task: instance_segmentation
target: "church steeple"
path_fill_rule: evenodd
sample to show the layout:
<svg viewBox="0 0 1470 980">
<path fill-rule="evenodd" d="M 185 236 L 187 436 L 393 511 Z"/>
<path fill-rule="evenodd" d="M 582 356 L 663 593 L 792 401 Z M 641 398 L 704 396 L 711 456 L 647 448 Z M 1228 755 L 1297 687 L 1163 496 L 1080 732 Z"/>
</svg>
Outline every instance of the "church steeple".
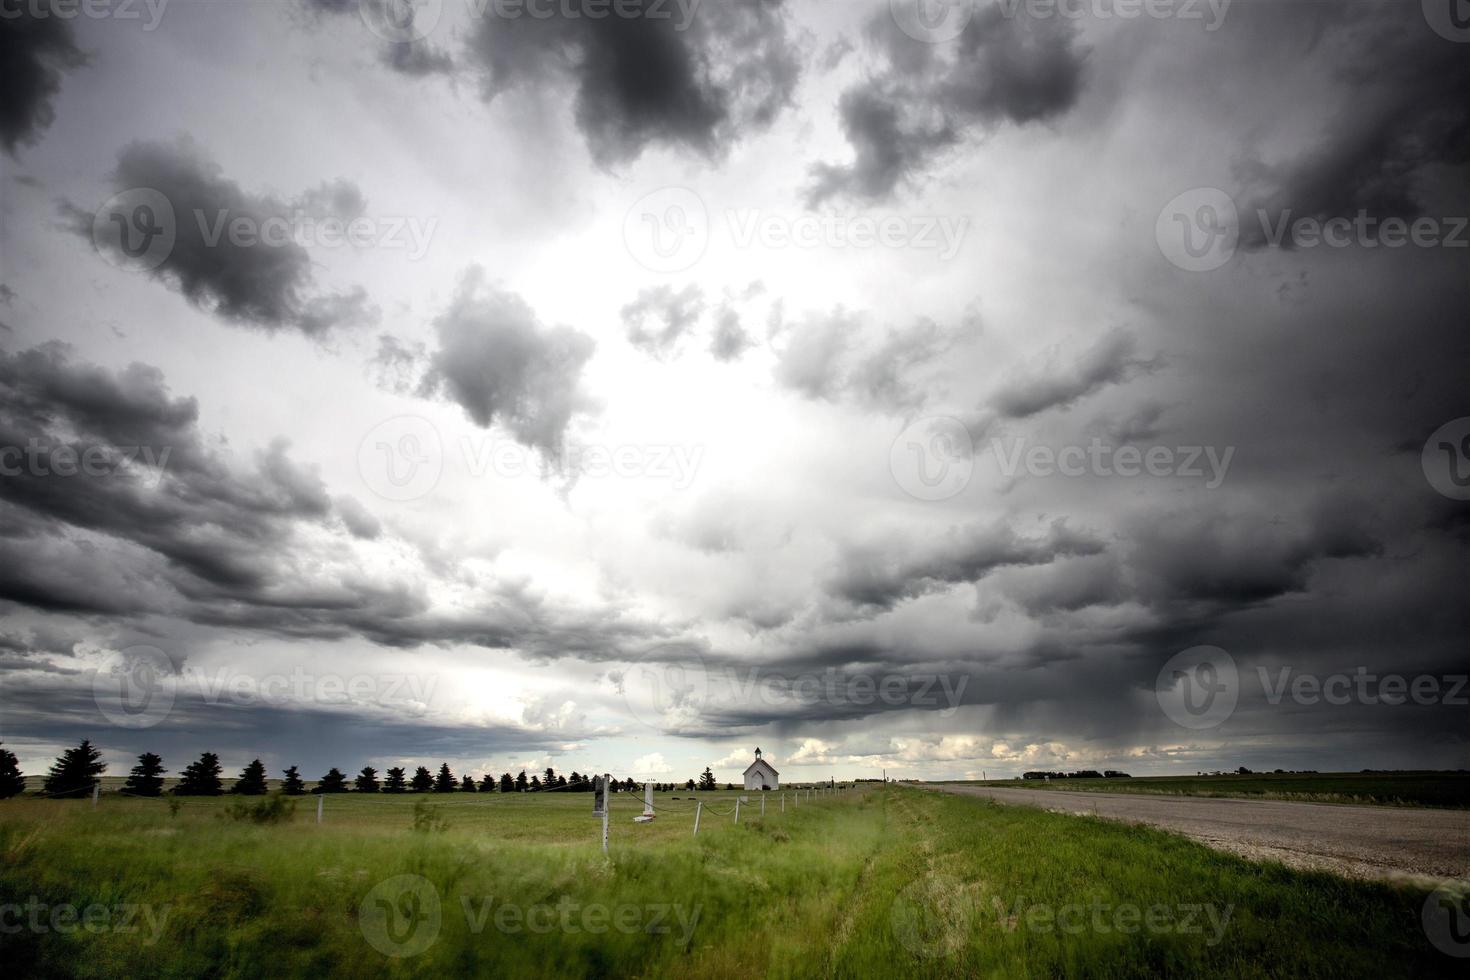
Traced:
<svg viewBox="0 0 1470 980">
<path fill-rule="evenodd" d="M 760 760 L 762 756 L 761 750 L 758 746 L 755 750 L 755 759 Z"/>
</svg>

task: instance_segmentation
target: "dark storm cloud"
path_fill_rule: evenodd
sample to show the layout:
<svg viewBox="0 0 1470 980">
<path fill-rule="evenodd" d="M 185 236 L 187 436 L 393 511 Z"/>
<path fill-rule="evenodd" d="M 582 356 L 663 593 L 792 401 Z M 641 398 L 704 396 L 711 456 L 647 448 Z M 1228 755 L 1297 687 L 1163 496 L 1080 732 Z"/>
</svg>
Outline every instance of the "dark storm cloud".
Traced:
<svg viewBox="0 0 1470 980">
<path fill-rule="evenodd" d="M 694 5 L 686 25 L 672 4 L 660 16 L 500 17 L 491 3 L 470 42 L 467 58 L 479 66 L 485 98 L 492 99 L 518 88 L 566 78 L 575 86 L 574 115 L 595 161 L 605 167 L 630 162 L 651 145 L 669 145 L 715 159 L 748 131 L 765 128 L 789 102 L 800 74 L 800 55 L 784 5 L 770 0 Z"/>
<path fill-rule="evenodd" d="M 441 393 L 461 405 L 474 423 L 486 428 L 499 423 L 521 443 L 555 457 L 562 446 L 566 429 L 573 415 L 591 404 L 582 389 L 581 371 L 596 347 L 592 338 L 568 326 L 546 326 L 520 297 L 485 283 L 483 270 L 476 267 L 465 273 L 450 307 L 434 321 L 439 344 L 420 390 L 427 395 Z"/>
<path fill-rule="evenodd" d="M 1066 408 L 1080 399 L 1110 385 L 1120 384 L 1153 366 L 1153 362 L 1139 357 L 1135 337 L 1123 331 L 1112 331 L 1082 352 L 1068 365 L 1049 363 L 1045 369 L 1030 376 L 1009 382 L 991 397 L 989 404 L 1000 416 L 1011 419 L 1025 419 L 1053 408 Z"/>
<path fill-rule="evenodd" d="M 917 40 L 902 32 L 886 8 L 874 16 L 865 33 L 875 63 L 863 81 L 844 92 L 837 106 L 842 125 L 855 157 L 845 165 L 815 164 L 806 202 L 812 207 L 835 195 L 879 201 L 922 175 L 938 155 L 1004 123 L 1019 125 L 1040 123 L 1065 113 L 1076 102 L 1082 87 L 1085 52 L 1077 46 L 1074 26 L 1066 18 L 1005 17 L 999 4 L 980 7 L 959 38 L 944 46 Z"/>
<path fill-rule="evenodd" d="M 703 291 L 696 285 L 690 284 L 678 292 L 666 284 L 641 290 L 634 301 L 622 307 L 620 313 L 629 343 L 650 356 L 662 359 L 674 353 L 679 341 L 694 327 L 704 310 Z"/>
<path fill-rule="evenodd" d="M 890 327 L 876 335 L 867 329 L 862 316 L 838 308 L 826 314 L 811 317 L 781 330 L 786 336 L 773 372 L 778 383 L 811 399 L 848 402 L 885 411 L 899 411 L 917 407 L 938 392 L 928 373 L 954 344 L 975 329 L 970 322 L 948 329 L 924 317 L 901 327 Z"/>
<path fill-rule="evenodd" d="M 231 323 L 268 330 L 293 329 L 317 338 L 338 326 L 361 322 L 374 316 L 360 286 L 345 294 L 316 294 L 310 252 L 294 238 L 293 210 L 316 216 L 361 210 L 364 202 L 358 188 L 342 180 L 310 190 L 296 203 L 246 192 L 190 143 L 134 142 L 121 151 L 111 182 L 118 193 L 144 187 L 160 193 L 171 206 L 175 239 L 164 260 L 148 273 L 182 292 L 189 301 Z M 125 238 L 133 213 L 112 215 L 122 220 L 95 222 L 91 212 L 72 205 L 67 208 L 78 233 L 93 238 L 99 248 L 122 261 L 127 258 Z M 234 222 L 241 222 L 249 237 L 241 237 L 231 230 Z"/>
<path fill-rule="evenodd" d="M 1308 524 L 1283 529 L 1252 516 L 1244 518 L 1220 512 L 1156 513 L 1137 521 L 1128 531 L 1131 555 L 1129 564 L 1136 596 L 1147 603 L 1197 604 L 1234 609 L 1308 589 L 1309 576 L 1321 560 L 1372 557 L 1382 554 L 1382 546 L 1369 527 L 1369 518 L 1363 507 L 1343 498 L 1319 503 Z"/>
<path fill-rule="evenodd" d="M 64 74 L 86 63 L 86 55 L 76 46 L 70 22 L 45 10 L 38 17 L 33 4 L 6 5 L 5 16 L 0 17 L 0 91 L 5 95 L 0 101 L 0 144 L 13 158 L 21 146 L 36 142 L 55 119 L 53 100 L 60 90 Z"/>
<path fill-rule="evenodd" d="M 162 755 L 167 772 L 176 775 L 203 750 L 220 753 L 230 779 L 249 761 L 258 757 L 267 763 L 269 778 L 276 779 L 285 766 L 298 765 L 304 778 L 315 779 L 334 766 L 352 775 L 364 765 L 374 765 L 379 771 L 403 758 L 434 768 L 443 760 L 497 756 L 559 754 L 563 745 L 582 736 L 582 732 L 549 732 L 507 724 L 452 724 L 427 717 L 423 707 L 391 703 L 358 702 L 333 705 L 245 703 L 229 694 L 209 695 L 184 683 L 177 684 L 169 712 L 152 727 L 133 729 L 110 724 L 94 700 L 90 670 L 75 679 L 10 672 L 0 702 L 15 729 L 24 731 L 26 743 L 73 745 L 80 737 L 88 737 L 109 756 L 134 756 L 148 750 Z M 341 674 L 307 671 L 309 677 L 353 677 L 351 669 Z M 125 766 L 108 770 L 111 775 L 125 775 Z M 436 680 L 426 674 L 417 680 Z"/>
<path fill-rule="evenodd" d="M 321 519 L 330 512 L 330 503 L 318 478 L 290 461 L 281 442 L 258 456 L 254 473 L 231 472 L 205 448 L 196 429 L 197 406 L 193 399 L 171 399 L 158 369 L 136 363 L 117 375 L 73 360 L 66 346 L 54 343 L 12 355 L 0 353 L 0 390 L 5 394 L 0 436 L 11 466 L 0 497 L 42 520 L 128 541 L 164 559 L 170 567 L 193 580 L 226 590 L 268 589 L 275 573 L 274 553 L 294 519 Z"/>
<path fill-rule="evenodd" d="M 1040 537 L 1024 538 L 1005 523 L 952 529 L 946 538 L 916 548 L 891 541 L 878 545 L 854 547 L 845 552 L 839 567 L 823 586 L 827 592 L 859 606 L 885 609 L 927 593 L 959 584 L 976 582 L 1004 566 L 1049 564 L 1061 557 L 1095 554 L 1103 550 L 1104 544 L 1091 535 L 1071 529 L 1059 518 Z"/>
<path fill-rule="evenodd" d="M 362 21 L 352 26 L 368 34 L 368 22 L 388 27 L 388 38 L 373 40 L 379 47 L 379 61 L 410 77 L 452 73 L 455 64 L 449 54 L 418 35 L 429 33 L 416 21 L 420 13 L 416 5 L 395 0 L 302 0 L 306 9 L 318 18 L 335 18 L 342 15 L 349 15 Z"/>
<path fill-rule="evenodd" d="M 233 467 L 209 449 L 197 427 L 196 401 L 171 396 L 158 369 L 140 364 L 115 373 L 73 359 L 69 348 L 55 342 L 16 354 L 0 353 L 0 441 L 8 470 L 0 489 L 0 599 L 36 609 L 123 616 L 166 615 L 202 624 L 314 639 L 364 638 L 389 647 L 460 644 L 519 651 L 530 658 L 615 659 L 655 651 L 702 650 L 677 629 L 626 617 L 614 607 L 590 611 L 557 605 L 518 585 L 480 584 L 472 611 L 434 610 L 422 581 L 376 580 L 355 569 L 349 539 L 313 544 L 305 531 L 341 525 L 354 540 L 373 540 L 382 533 L 377 521 L 353 498 L 331 498 L 316 472 L 293 461 L 280 440 L 256 455 L 252 468 Z M 449 330 L 510 329 L 507 337 L 470 339 L 464 356 L 505 354 L 524 367 L 527 350 L 533 362 L 515 390 L 501 388 L 488 398 L 513 406 L 509 422 L 534 435 L 548 412 L 526 397 L 556 386 L 546 359 L 561 343 L 554 331 L 521 332 L 531 321 L 477 320 L 479 313 L 517 311 L 510 297 L 484 308 L 471 290 Z M 591 342 L 574 334 L 572 346 Z"/>
<path fill-rule="evenodd" d="M 1462 95 L 1470 86 L 1470 48 L 1448 41 L 1427 28 L 1415 4 L 1351 5 L 1326 25 L 1317 46 L 1345 84 L 1344 97 L 1326 122 L 1315 145 L 1293 157 L 1273 164 L 1254 159 L 1241 164 L 1242 174 L 1256 193 L 1241 224 L 1241 242 L 1248 247 L 1264 247 L 1269 241 L 1265 222 L 1274 228 L 1288 212 L 1291 218 L 1396 217 L 1410 220 L 1423 214 L 1425 189 L 1435 166 L 1449 167 L 1463 186 L 1465 166 L 1470 165 L 1470 106 Z M 1265 219 L 1257 220 L 1256 211 L 1265 211 Z"/>
</svg>

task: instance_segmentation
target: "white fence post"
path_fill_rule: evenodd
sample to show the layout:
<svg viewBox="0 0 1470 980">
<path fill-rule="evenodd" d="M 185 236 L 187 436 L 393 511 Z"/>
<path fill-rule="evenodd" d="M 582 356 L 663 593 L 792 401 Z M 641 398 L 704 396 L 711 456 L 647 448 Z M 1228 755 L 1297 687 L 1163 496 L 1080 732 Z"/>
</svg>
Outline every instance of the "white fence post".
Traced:
<svg viewBox="0 0 1470 980">
<path fill-rule="evenodd" d="M 702 800 L 696 803 L 696 814 L 694 824 L 693 835 L 696 837 L 699 829 L 700 818 L 702 810 Z"/>
<path fill-rule="evenodd" d="M 734 824 L 738 825 L 740 806 L 740 797 L 736 798 L 734 810 Z"/>
<path fill-rule="evenodd" d="M 609 818 L 611 797 L 610 793 L 611 787 L 610 774 L 604 774 L 602 778 L 603 791 L 602 796 L 603 805 L 601 810 L 602 828 L 602 849 L 605 855 L 608 851 L 609 829 Z"/>
<path fill-rule="evenodd" d="M 316 814 L 316 824 L 322 824 L 325 794 L 318 794 L 318 804 Z"/>
<path fill-rule="evenodd" d="M 764 792 L 760 797 L 761 807 L 761 816 L 764 817 L 765 811 L 765 804 L 766 800 Z"/>
<path fill-rule="evenodd" d="M 100 781 L 94 781 L 94 790 L 92 796 L 92 805 L 94 809 L 97 806 L 100 793 Z"/>
</svg>

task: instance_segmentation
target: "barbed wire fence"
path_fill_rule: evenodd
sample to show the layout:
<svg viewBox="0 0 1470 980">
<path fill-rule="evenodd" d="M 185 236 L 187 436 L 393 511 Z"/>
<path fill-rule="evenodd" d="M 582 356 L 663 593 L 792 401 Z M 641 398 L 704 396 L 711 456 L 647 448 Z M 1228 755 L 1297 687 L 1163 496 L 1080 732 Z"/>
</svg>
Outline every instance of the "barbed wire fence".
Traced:
<svg viewBox="0 0 1470 980">
<path fill-rule="evenodd" d="M 734 825 L 738 825 L 741 804 L 750 802 L 749 795 L 758 794 L 761 818 L 766 816 L 766 795 L 779 796 L 779 813 L 784 814 L 787 792 L 791 793 L 794 807 L 799 807 L 803 793 L 808 802 L 838 796 L 856 788 L 856 784 L 793 788 L 789 791 L 708 789 L 702 791 L 736 795 L 723 810 L 715 802 L 691 797 L 692 806 L 674 806 L 667 800 L 660 804 L 653 801 L 653 780 L 642 783 L 644 814 L 693 815 L 693 836 L 698 836 L 702 814 L 707 811 L 716 816 L 732 816 Z M 608 847 L 608 825 L 613 797 L 634 792 L 628 789 L 612 790 L 612 784 L 625 785 L 605 774 L 561 785 L 522 788 L 515 794 L 499 791 L 473 791 L 486 796 L 569 792 L 586 793 L 594 797 L 594 815 L 603 817 L 603 851 Z M 236 795 L 227 790 L 214 794 L 183 794 L 161 790 L 156 794 L 136 793 L 120 788 L 108 791 L 107 795 L 164 803 L 174 812 L 185 806 L 209 807 L 208 799 Z M 313 790 L 290 795 L 294 798 L 316 796 L 315 823 L 323 824 L 326 798 L 333 795 L 368 795 L 364 793 Z M 38 791 L 25 793 L 29 799 L 86 799 L 86 790 L 71 787 L 52 792 Z M 92 781 L 90 797 L 92 809 L 96 809 L 103 794 L 101 779 Z M 447 796 L 451 793 L 411 791 L 401 795 L 420 797 Z M 602 799 L 600 812 L 596 799 Z M 606 781 L 599 790 L 598 781 Z M 456 788 L 453 793 L 467 792 Z M 702 792 L 687 789 L 680 792 Z"/>
</svg>

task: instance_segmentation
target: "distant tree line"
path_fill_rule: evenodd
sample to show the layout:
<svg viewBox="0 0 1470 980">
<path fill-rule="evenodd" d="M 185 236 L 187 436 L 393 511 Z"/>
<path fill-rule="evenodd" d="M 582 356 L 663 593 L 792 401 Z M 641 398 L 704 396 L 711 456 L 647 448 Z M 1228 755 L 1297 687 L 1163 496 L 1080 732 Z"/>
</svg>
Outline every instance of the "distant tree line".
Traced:
<svg viewBox="0 0 1470 980">
<path fill-rule="evenodd" d="M 1093 770 L 1080 770 L 1072 772 L 1028 771 L 1022 774 L 1022 778 L 1027 780 L 1056 779 L 1089 779 L 1112 778 L 1131 778 L 1129 773 L 1116 770 L 1107 770 L 1100 772 Z"/>
<path fill-rule="evenodd" d="M 574 771 L 567 775 L 559 774 L 551 767 L 529 777 L 524 769 L 514 776 L 508 772 L 475 777 L 467 773 L 456 777 L 446 762 L 433 774 L 428 767 L 418 766 L 410 777 L 404 767 L 389 767 L 381 776 L 373 766 L 364 766 L 352 780 L 334 766 L 309 790 L 296 765 L 283 769 L 278 791 L 287 796 L 351 792 L 397 794 L 407 793 L 593 791 L 593 777 Z M 206 751 L 182 770 L 170 793 L 177 796 L 266 795 L 269 791 L 266 768 L 259 758 L 246 765 L 227 790 L 218 754 Z M 77 746 L 63 751 L 45 777 L 41 794 L 59 798 L 80 798 L 90 795 L 98 778 L 107 770 L 100 751 L 85 739 Z M 147 751 L 139 756 L 121 790 L 127 795 L 147 797 L 164 796 L 165 768 L 161 756 Z M 25 791 L 25 777 L 14 754 L 0 745 L 0 799 L 12 797 Z M 716 790 L 717 784 L 709 767 L 697 778 L 682 783 L 654 783 L 655 791 Z M 610 780 L 612 791 L 639 792 L 644 784 L 631 778 Z"/>
</svg>

